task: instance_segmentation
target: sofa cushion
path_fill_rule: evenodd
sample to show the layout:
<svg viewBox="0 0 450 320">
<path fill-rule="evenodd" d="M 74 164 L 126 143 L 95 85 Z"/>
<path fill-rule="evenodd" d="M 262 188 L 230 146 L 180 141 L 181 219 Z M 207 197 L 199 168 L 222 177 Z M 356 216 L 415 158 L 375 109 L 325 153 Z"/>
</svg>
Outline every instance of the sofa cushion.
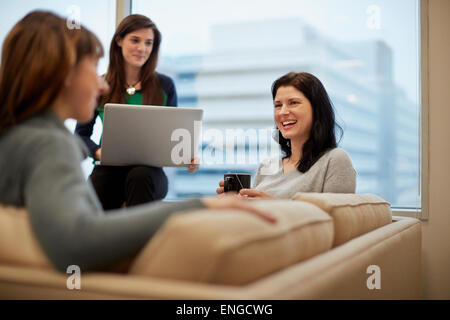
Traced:
<svg viewBox="0 0 450 320">
<path fill-rule="evenodd" d="M 51 264 L 33 234 L 27 211 L 22 208 L 0 206 L 0 263 L 13 264 L 47 268 L 51 268 Z"/>
<path fill-rule="evenodd" d="M 333 230 L 332 219 L 318 207 L 308 203 L 285 200 L 255 200 L 250 203 L 259 208 L 267 210 L 277 217 L 277 222 L 273 225 L 253 215 L 232 210 L 215 210 L 207 209 L 191 211 L 170 218 L 140 253 L 131 267 L 129 272 L 133 274 L 190 281 L 235 285 L 245 284 L 271 273 L 331 249 L 333 238 Z"/>
<path fill-rule="evenodd" d="M 388 224 L 392 222 L 392 214 L 389 203 L 377 196 L 372 194 L 348 194 L 326 193 L 298 193 L 292 198 L 295 200 L 305 201 L 313 204 L 319 207 L 330 215 L 334 221 L 334 242 L 333 247 L 344 243 L 351 239 Z"/>
</svg>

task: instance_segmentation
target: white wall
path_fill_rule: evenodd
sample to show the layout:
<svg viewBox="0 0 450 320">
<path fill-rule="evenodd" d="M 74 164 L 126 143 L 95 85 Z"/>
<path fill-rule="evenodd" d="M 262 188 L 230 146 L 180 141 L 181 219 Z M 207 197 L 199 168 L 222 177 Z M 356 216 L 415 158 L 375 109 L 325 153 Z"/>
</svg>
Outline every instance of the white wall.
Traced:
<svg viewBox="0 0 450 320">
<path fill-rule="evenodd" d="M 429 152 L 429 195 L 430 199 L 429 220 L 423 223 L 422 258 L 422 268 L 423 298 L 428 299 L 450 299 L 450 35 L 450 0 L 429 0 L 429 96 L 429 137 L 430 141 Z"/>
</svg>

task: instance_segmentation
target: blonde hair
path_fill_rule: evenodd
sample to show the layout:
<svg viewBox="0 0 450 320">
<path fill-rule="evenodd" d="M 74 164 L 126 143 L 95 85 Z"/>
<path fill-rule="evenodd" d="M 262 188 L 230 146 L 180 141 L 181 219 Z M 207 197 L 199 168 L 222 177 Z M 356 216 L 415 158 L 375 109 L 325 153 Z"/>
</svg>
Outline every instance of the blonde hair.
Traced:
<svg viewBox="0 0 450 320">
<path fill-rule="evenodd" d="M 97 37 L 90 31 L 81 25 L 79 29 L 68 29 L 65 19 L 53 13 L 45 11 L 34 11 L 28 14 L 15 25 L 7 36 L 3 44 L 0 71 L 0 132 L 7 128 L 15 125 L 31 117 L 38 112 L 51 106 L 62 90 L 66 78 L 73 67 L 85 56 L 93 56 L 99 59 L 103 54 L 103 48 Z"/>
</svg>

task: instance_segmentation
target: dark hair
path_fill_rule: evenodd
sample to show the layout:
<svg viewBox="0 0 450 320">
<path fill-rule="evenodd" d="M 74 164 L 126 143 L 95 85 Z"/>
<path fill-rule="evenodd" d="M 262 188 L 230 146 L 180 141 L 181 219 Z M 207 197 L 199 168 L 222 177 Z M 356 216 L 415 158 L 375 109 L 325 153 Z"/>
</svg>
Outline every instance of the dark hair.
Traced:
<svg viewBox="0 0 450 320">
<path fill-rule="evenodd" d="M 304 72 L 291 72 L 276 80 L 272 85 L 272 96 L 274 100 L 279 88 L 285 86 L 292 86 L 303 93 L 311 104 L 313 111 L 313 121 L 309 138 L 303 146 L 301 159 L 297 167 L 298 171 L 303 173 L 309 170 L 314 163 L 327 151 L 337 146 L 335 130 L 340 131 L 340 137 L 342 137 L 343 131 L 341 127 L 336 123 L 333 105 L 321 81 L 312 74 Z M 278 141 L 284 154 L 284 158 L 291 157 L 291 147 L 290 140 L 284 138 L 278 129 Z"/>
<path fill-rule="evenodd" d="M 161 39 L 161 33 L 153 22 L 147 16 L 136 14 L 132 14 L 123 19 L 117 28 L 110 45 L 110 58 L 108 70 L 105 78 L 106 82 L 110 85 L 110 89 L 109 93 L 101 98 L 100 103 L 102 105 L 108 102 L 125 103 L 125 94 L 126 80 L 124 60 L 121 48 L 117 42 L 122 39 L 128 34 L 137 30 L 151 28 L 154 33 L 154 38 L 152 51 L 146 63 L 142 66 L 140 78 L 144 104 L 149 104 L 162 105 L 164 97 L 155 71 L 157 64 Z"/>
<path fill-rule="evenodd" d="M 3 44 L 0 71 L 0 132 L 29 118 L 38 112 L 51 106 L 62 90 L 64 82 L 72 68 L 77 65 L 83 57 L 88 56 L 99 58 L 103 55 L 103 48 L 97 37 L 90 31 L 83 26 L 72 29 L 67 28 L 65 19 L 51 12 L 43 11 L 33 11 L 28 14 L 16 24 L 8 34 Z"/>
</svg>

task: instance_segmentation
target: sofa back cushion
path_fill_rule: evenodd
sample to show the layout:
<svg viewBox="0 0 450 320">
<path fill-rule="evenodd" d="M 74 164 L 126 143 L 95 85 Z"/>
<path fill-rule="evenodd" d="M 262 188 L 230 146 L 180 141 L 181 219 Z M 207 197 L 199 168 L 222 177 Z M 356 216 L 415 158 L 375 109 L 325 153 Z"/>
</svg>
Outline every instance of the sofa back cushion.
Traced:
<svg viewBox="0 0 450 320">
<path fill-rule="evenodd" d="M 140 253 L 128 272 L 134 274 L 190 281 L 235 285 L 245 284 L 281 269 L 331 249 L 333 238 L 333 229 L 332 218 L 318 207 L 308 203 L 285 200 L 273 200 L 267 201 L 259 200 L 250 202 L 256 207 L 267 210 L 276 216 L 278 220 L 274 225 L 252 215 L 232 210 L 213 210 L 209 209 L 197 210 L 171 217 Z"/>
<path fill-rule="evenodd" d="M 51 268 L 51 264 L 41 248 L 35 237 L 31 227 L 28 214 L 26 210 L 22 208 L 0 206 L 0 263 L 13 264 L 38 267 L 47 268 Z"/>
<path fill-rule="evenodd" d="M 392 214 L 389 203 L 377 196 L 372 194 L 347 194 L 325 193 L 297 193 L 292 199 L 311 203 L 319 207 L 330 215 L 334 221 L 334 242 L 333 247 L 337 246 L 346 242 L 351 239 L 388 224 L 392 222 Z"/>
</svg>

